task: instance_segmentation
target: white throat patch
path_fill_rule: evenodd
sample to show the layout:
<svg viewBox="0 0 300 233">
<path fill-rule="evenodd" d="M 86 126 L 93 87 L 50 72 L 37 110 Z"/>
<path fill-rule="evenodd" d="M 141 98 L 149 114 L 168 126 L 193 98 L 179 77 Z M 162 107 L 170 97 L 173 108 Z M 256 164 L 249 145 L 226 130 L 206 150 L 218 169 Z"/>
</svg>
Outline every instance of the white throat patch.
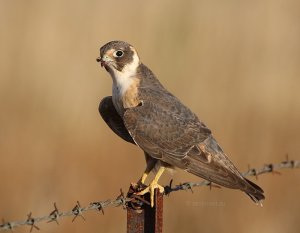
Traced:
<svg viewBox="0 0 300 233">
<path fill-rule="evenodd" d="M 136 77 L 137 69 L 140 63 L 139 58 L 135 50 L 132 51 L 134 51 L 132 63 L 128 64 L 123 67 L 122 71 L 119 71 L 115 69 L 112 70 L 111 75 L 113 80 L 112 93 L 112 97 L 113 103 L 116 109 L 120 115 L 122 115 L 124 111 L 124 109 L 128 107 L 135 106 L 136 104 L 136 98 L 137 90 L 136 86 L 138 82 L 138 78 Z"/>
<path fill-rule="evenodd" d="M 138 67 L 140 63 L 139 58 L 136 52 L 137 51 L 134 51 L 133 58 L 132 62 L 124 66 L 122 71 L 119 71 L 115 69 L 112 70 L 113 88 L 113 94 L 122 95 L 123 95 L 134 82 L 135 81 L 135 77 L 137 70 Z"/>
</svg>

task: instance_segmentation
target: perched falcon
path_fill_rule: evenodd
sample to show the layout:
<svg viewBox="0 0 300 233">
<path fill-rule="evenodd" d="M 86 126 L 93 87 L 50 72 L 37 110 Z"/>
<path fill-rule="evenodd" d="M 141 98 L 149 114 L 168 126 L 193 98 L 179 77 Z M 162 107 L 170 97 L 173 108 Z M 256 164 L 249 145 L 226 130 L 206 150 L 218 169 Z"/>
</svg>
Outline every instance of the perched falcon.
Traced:
<svg viewBox="0 0 300 233">
<path fill-rule="evenodd" d="M 126 141 L 137 145 L 144 151 L 147 164 L 145 171 L 138 182 L 144 184 L 148 174 L 152 171 L 157 173 L 148 186 L 138 194 L 142 195 L 150 191 L 151 205 L 153 206 L 154 189 L 158 187 L 161 192 L 165 190 L 157 183 L 165 168 L 177 167 L 212 182 L 226 187 L 243 191 L 257 204 L 264 199 L 263 190 L 257 185 L 245 178 L 241 174 L 220 147 L 207 126 L 199 120 L 197 116 L 177 98 L 163 87 L 152 71 L 141 62 L 137 52 L 134 47 L 124 41 L 111 41 L 100 48 L 100 56 L 97 60 L 111 76 L 113 81 L 112 90 L 112 96 L 104 97 L 99 106 L 99 112 L 106 123 L 116 134 Z"/>
</svg>

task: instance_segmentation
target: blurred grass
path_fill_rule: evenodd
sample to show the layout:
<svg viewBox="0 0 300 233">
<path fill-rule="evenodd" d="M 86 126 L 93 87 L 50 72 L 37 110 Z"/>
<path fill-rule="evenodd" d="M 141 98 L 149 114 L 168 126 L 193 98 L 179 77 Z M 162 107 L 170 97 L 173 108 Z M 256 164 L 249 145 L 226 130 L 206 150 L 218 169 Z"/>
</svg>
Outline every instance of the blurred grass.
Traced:
<svg viewBox="0 0 300 233">
<path fill-rule="evenodd" d="M 100 99 L 111 94 L 111 80 L 95 61 L 101 45 L 111 40 L 118 39 L 128 41 L 138 49 L 142 61 L 154 71 L 164 85 L 197 113 L 212 130 L 224 149 L 241 170 L 246 170 L 248 164 L 258 167 L 264 163 L 281 161 L 288 152 L 292 158 L 299 158 L 300 104 L 300 24 L 299 1 L 294 0 L 258 1 L 153 1 L 149 2 L 133 1 L 40 1 L 0 0 L 0 7 L 0 173 L 1 181 L 0 204 L 0 216 L 8 220 L 23 219 L 30 210 L 35 215 L 45 215 L 55 201 L 61 209 L 71 209 L 79 199 L 83 206 L 89 202 L 117 196 L 120 187 L 126 190 L 130 182 L 138 179 L 144 167 L 144 159 L 141 151 L 117 138 L 99 117 L 97 107 Z M 299 171 L 284 171 L 282 176 L 264 175 L 256 182 L 264 188 L 267 197 L 263 208 L 258 208 L 242 193 L 226 189 L 210 191 L 204 188 L 195 190 L 194 194 L 183 192 L 172 195 L 165 199 L 164 232 L 294 232 L 298 232 L 299 208 Z M 89 213 L 86 224 L 79 220 L 72 224 L 65 220 L 59 227 L 44 224 L 40 227 L 46 232 L 80 232 L 84 231 L 125 232 L 126 213 L 119 209 L 108 209 L 104 217 Z M 175 182 L 195 181 L 200 179 L 180 171 L 173 175 Z M 203 204 L 216 201 L 226 204 L 214 207 Z M 166 174 L 161 182 L 166 184 L 172 176 Z M 24 227 L 17 232 L 28 232 Z"/>
</svg>

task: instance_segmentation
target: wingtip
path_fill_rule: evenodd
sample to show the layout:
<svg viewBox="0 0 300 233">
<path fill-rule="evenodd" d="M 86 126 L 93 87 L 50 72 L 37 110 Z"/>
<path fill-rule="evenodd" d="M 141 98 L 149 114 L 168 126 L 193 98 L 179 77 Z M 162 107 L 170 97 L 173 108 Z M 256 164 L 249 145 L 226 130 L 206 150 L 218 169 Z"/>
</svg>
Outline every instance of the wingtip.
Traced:
<svg viewBox="0 0 300 233">
<path fill-rule="evenodd" d="M 259 206 L 263 207 L 263 201 L 265 198 L 265 196 L 261 193 L 258 192 L 254 194 L 252 193 L 245 193 L 252 199 L 253 203 L 254 201 L 256 205 L 261 205 Z"/>
</svg>

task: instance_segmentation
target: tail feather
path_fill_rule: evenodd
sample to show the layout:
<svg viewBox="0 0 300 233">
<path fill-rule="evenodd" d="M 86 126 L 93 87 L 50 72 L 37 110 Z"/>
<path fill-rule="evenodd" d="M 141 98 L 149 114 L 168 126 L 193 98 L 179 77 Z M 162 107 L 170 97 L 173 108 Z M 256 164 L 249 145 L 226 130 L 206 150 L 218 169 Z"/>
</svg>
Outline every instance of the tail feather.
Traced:
<svg viewBox="0 0 300 233">
<path fill-rule="evenodd" d="M 242 175 L 222 150 L 214 138 L 211 136 L 204 141 L 198 145 L 193 147 L 184 158 L 180 158 L 174 159 L 174 156 L 168 154 L 164 154 L 163 161 L 176 167 L 181 168 L 188 172 L 212 182 L 225 187 L 235 189 L 239 189 L 244 192 L 256 203 L 260 203 L 261 200 L 265 199 L 263 194 L 263 190 L 257 185 L 250 181 L 244 177 Z"/>
<path fill-rule="evenodd" d="M 246 190 L 245 193 L 256 203 L 262 205 L 261 202 L 261 201 L 265 199 L 265 196 L 263 195 L 264 191 L 257 185 L 249 180 L 245 178 L 245 180 L 250 184 L 252 188 L 251 191 Z"/>
</svg>

